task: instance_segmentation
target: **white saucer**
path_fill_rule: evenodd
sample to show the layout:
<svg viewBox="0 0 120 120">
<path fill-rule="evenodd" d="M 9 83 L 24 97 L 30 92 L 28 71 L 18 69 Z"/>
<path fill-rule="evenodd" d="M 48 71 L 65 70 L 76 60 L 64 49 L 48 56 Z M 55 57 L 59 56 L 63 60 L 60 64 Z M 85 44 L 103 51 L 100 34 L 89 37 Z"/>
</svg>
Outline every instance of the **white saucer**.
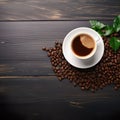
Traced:
<svg viewBox="0 0 120 120">
<path fill-rule="evenodd" d="M 65 38 L 63 42 L 62 48 L 63 52 L 63 54 L 66 60 L 73 66 L 78 68 L 82 68 L 83 69 L 92 67 L 98 63 L 101 59 L 104 53 L 104 43 L 100 35 L 95 31 L 89 28 L 85 27 L 79 27 L 81 28 L 77 28 L 68 33 Z M 72 54 L 71 49 L 70 42 L 74 37 L 75 36 L 78 34 L 82 33 L 84 33 L 82 32 L 87 33 L 93 34 L 94 38 L 96 37 L 96 40 L 99 39 L 98 43 L 99 42 L 98 44 L 97 42 L 97 48 L 96 52 L 91 58 L 84 60 L 79 59 Z"/>
</svg>

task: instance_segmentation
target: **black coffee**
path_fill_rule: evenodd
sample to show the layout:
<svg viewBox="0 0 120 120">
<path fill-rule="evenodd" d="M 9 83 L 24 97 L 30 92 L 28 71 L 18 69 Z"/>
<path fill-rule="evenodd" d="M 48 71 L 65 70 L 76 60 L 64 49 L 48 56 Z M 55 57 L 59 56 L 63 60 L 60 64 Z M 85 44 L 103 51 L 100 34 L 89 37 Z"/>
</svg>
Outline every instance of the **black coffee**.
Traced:
<svg viewBox="0 0 120 120">
<path fill-rule="evenodd" d="M 80 34 L 82 35 L 78 35 L 77 38 L 76 36 L 72 42 L 72 49 L 73 51 L 76 55 L 84 57 L 85 56 L 89 55 L 91 53 L 95 46 L 95 43 L 92 37 L 86 34 Z"/>
</svg>

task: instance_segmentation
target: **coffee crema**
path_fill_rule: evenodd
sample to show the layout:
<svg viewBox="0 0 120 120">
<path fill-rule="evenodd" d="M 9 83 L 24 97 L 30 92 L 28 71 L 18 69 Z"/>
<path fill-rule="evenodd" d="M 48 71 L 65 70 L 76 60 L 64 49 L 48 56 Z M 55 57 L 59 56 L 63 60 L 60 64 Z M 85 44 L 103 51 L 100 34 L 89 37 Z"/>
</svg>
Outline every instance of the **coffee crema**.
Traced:
<svg viewBox="0 0 120 120">
<path fill-rule="evenodd" d="M 92 37 L 87 34 L 81 34 L 77 36 L 73 39 L 71 46 L 72 46 L 72 51 L 78 56 L 83 57 L 89 55 L 93 50 L 95 46 L 95 43 Z"/>
</svg>

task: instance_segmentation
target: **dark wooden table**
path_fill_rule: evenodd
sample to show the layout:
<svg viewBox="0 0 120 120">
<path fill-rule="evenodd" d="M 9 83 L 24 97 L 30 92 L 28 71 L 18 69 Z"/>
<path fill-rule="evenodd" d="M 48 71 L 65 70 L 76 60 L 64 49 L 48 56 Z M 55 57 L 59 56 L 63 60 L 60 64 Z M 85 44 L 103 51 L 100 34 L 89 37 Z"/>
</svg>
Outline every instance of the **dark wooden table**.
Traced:
<svg viewBox="0 0 120 120">
<path fill-rule="evenodd" d="M 50 47 L 54 46 L 54 42 L 58 41 L 62 42 L 66 34 L 73 29 L 82 26 L 89 26 L 89 19 L 96 19 L 108 24 L 111 24 L 113 19 L 116 15 L 120 14 L 120 0 L 103 0 L 105 1 L 97 0 L 86 0 L 82 1 L 64 0 L 59 1 L 53 0 L 51 2 L 47 1 L 28 1 L 30 0 L 22 1 L 14 1 L 10 0 L 6 1 L 2 0 L 4 1 L 0 1 L 0 120 L 8 119 L 15 120 L 109 120 L 120 120 L 120 91 L 114 91 L 113 86 L 109 86 L 105 88 L 94 93 L 87 91 L 81 91 L 79 87 L 75 87 L 67 80 L 60 82 L 57 78 L 52 70 L 51 65 L 49 59 L 44 51 L 42 51 L 42 47 L 45 46 Z"/>
</svg>

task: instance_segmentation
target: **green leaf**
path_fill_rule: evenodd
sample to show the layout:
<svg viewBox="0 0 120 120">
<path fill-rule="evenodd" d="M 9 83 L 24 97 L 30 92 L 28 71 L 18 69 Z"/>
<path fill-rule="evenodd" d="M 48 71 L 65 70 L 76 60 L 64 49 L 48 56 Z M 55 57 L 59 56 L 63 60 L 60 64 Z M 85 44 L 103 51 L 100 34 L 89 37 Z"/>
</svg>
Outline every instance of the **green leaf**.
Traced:
<svg viewBox="0 0 120 120">
<path fill-rule="evenodd" d="M 120 15 L 119 15 L 114 19 L 113 23 L 113 27 L 115 31 L 115 32 L 119 32 L 120 30 Z"/>
<path fill-rule="evenodd" d="M 113 24 L 114 25 L 109 26 L 111 25 L 106 25 L 96 20 L 91 20 L 89 21 L 92 29 L 93 29 L 97 32 L 102 36 L 107 36 L 111 37 L 112 36 L 117 36 L 113 33 L 117 33 L 120 32 L 120 15 L 119 15 L 114 19 Z M 115 37 L 112 37 L 109 42 L 110 45 L 114 51 L 118 51 L 116 50 L 120 49 L 120 39 Z"/>
<path fill-rule="evenodd" d="M 118 38 L 114 37 L 113 36 L 110 40 L 110 45 L 114 51 L 117 51 L 120 47 L 120 40 Z"/>
<path fill-rule="evenodd" d="M 92 29 L 97 30 L 103 29 L 106 25 L 105 25 L 102 23 L 96 20 L 90 20 L 90 24 L 92 28 Z"/>
<path fill-rule="evenodd" d="M 102 30 L 96 30 L 96 32 L 97 32 L 102 36 L 104 36 L 104 34 Z"/>
<path fill-rule="evenodd" d="M 108 25 L 104 28 L 104 36 L 107 36 L 111 35 L 114 31 L 113 27 Z"/>
</svg>

